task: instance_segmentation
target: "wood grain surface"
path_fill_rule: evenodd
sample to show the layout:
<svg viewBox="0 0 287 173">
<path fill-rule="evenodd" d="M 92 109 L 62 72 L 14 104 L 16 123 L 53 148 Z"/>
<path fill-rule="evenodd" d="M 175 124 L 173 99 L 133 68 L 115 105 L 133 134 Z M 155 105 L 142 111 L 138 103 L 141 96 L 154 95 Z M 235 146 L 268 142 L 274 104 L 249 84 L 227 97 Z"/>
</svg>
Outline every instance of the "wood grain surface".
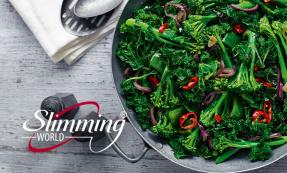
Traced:
<svg viewBox="0 0 287 173">
<path fill-rule="evenodd" d="M 87 55 L 74 65 L 70 67 L 62 63 L 56 65 L 52 63 L 27 27 L 7 0 L 1 0 L 0 3 L 0 113 L 0 173 L 68 173 L 73 172 L 78 173 L 82 172 L 97 173 L 147 172 L 152 173 L 157 173 L 161 172 L 168 173 L 181 172 L 179 173 L 194 172 L 176 165 L 167 160 L 154 151 L 149 151 L 141 161 L 135 164 L 128 163 L 117 155 L 112 149 L 98 155 L 91 154 L 88 148 L 88 144 L 79 143 L 74 141 L 52 152 L 41 154 L 35 154 L 27 152 L 27 140 L 21 137 L 31 135 L 22 129 L 23 122 L 32 118 L 35 110 L 39 109 L 40 102 L 46 97 L 59 92 L 70 92 L 74 93 L 79 101 L 90 100 L 95 100 L 101 103 L 102 107 L 102 114 L 112 117 L 121 113 L 121 107 L 112 83 L 111 64 L 111 52 L 112 34 L 107 37 L 89 51 Z M 126 126 L 123 134 L 119 142 L 124 151 L 132 155 L 140 152 L 142 148 L 142 142 L 130 126 Z M 287 172 L 287 157 L 265 168 L 252 172 L 257 173 L 265 173 L 274 172 L 283 173 Z M 107 142 L 103 140 L 94 145 L 98 147 L 104 146 Z"/>
</svg>

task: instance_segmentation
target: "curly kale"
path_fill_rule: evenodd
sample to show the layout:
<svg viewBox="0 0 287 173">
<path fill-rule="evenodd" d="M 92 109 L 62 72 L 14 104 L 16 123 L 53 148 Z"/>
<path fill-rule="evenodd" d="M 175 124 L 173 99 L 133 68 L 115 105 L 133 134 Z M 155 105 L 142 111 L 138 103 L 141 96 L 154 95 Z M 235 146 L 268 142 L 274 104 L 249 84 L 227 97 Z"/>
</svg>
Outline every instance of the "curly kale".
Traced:
<svg viewBox="0 0 287 173">
<path fill-rule="evenodd" d="M 140 92 L 135 89 L 132 81 L 123 81 L 121 84 L 122 94 L 125 95 L 127 102 L 127 106 L 134 109 L 137 114 L 139 123 L 143 129 L 147 129 L 151 127 L 151 122 L 149 118 L 149 110 L 150 104 L 149 100 L 147 96 L 141 92 Z"/>
<path fill-rule="evenodd" d="M 188 155 L 185 151 L 185 150 L 181 144 L 179 140 L 180 139 L 174 138 L 173 138 L 168 141 L 168 142 L 172 149 L 174 153 L 174 155 L 177 159 L 181 159 L 187 157 Z"/>
</svg>

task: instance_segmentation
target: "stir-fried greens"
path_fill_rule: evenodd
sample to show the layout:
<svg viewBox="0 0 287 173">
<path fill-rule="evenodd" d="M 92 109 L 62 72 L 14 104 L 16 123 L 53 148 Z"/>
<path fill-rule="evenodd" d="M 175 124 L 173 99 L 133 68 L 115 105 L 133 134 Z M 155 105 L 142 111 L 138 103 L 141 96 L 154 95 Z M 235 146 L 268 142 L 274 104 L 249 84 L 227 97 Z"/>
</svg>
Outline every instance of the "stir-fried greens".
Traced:
<svg viewBox="0 0 287 173">
<path fill-rule="evenodd" d="M 158 135 L 166 139 L 173 149 L 176 158 L 183 158 L 189 156 L 199 156 L 209 159 L 215 159 L 217 164 L 223 162 L 240 151 L 245 150 L 250 151 L 249 157 L 251 161 L 266 160 L 272 155 L 272 149 L 287 143 L 287 54 L 287 0 L 177 0 L 173 1 L 165 0 L 149 0 L 139 9 L 134 12 L 134 16 L 121 25 L 121 40 L 117 53 L 126 68 L 124 72 L 127 79 L 122 82 L 122 93 L 126 98 L 128 106 L 134 109 L 138 116 L 138 120 L 143 129 L 149 129 Z"/>
</svg>

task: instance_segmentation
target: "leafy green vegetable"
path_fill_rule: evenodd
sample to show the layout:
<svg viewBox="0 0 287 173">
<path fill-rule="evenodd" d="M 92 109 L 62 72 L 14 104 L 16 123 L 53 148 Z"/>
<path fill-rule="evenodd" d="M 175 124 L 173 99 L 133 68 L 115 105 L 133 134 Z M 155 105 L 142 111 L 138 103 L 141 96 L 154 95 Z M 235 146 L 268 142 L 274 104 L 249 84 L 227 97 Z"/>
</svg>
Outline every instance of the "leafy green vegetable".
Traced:
<svg viewBox="0 0 287 173">
<path fill-rule="evenodd" d="M 149 129 L 155 134 L 165 139 L 172 149 L 175 157 L 179 159 L 191 156 L 198 156 L 208 159 L 213 159 L 218 164 L 226 161 L 236 154 L 244 150 L 250 151 L 249 156 L 250 161 L 260 161 L 270 158 L 273 148 L 287 144 L 287 93 L 282 91 L 287 89 L 287 68 L 286 64 L 287 52 L 287 0 L 271 0 L 269 4 L 261 0 L 186 0 L 156 0 L 154 1 L 146 1 L 143 6 L 136 10 L 131 18 L 126 20 L 120 27 L 121 36 L 117 51 L 117 55 L 125 69 L 126 79 L 121 82 L 122 93 L 126 100 L 127 106 L 135 111 L 139 123 L 144 130 Z M 247 10 L 235 10 L 234 4 L 241 8 L 249 10 L 254 7 L 253 12 L 244 12 Z M 257 4 L 261 7 L 256 9 Z"/>
</svg>

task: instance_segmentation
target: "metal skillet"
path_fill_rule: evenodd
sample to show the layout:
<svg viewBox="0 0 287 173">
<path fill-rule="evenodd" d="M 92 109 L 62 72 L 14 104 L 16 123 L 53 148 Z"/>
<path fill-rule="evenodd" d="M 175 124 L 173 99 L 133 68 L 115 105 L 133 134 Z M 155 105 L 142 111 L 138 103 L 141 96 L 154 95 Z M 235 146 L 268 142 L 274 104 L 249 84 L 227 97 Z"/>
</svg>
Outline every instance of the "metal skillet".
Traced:
<svg viewBox="0 0 287 173">
<path fill-rule="evenodd" d="M 122 103 L 123 108 L 127 113 L 127 118 L 139 135 L 140 135 L 147 145 L 139 156 L 135 158 L 130 158 L 121 151 L 119 147 L 115 146 L 114 149 L 129 162 L 135 162 L 139 161 L 147 150 L 147 146 L 155 150 L 167 159 L 177 164 L 189 169 L 202 172 L 243 172 L 252 170 L 264 167 L 271 164 L 287 155 L 287 145 L 277 148 L 273 151 L 273 155 L 269 160 L 265 161 L 254 162 L 250 162 L 247 157 L 247 153 L 241 152 L 237 155 L 231 159 L 221 164 L 217 164 L 213 161 L 206 160 L 202 158 L 198 157 L 192 157 L 184 159 L 176 159 L 173 154 L 173 152 L 169 145 L 162 139 L 152 134 L 149 130 L 145 131 L 142 130 L 137 120 L 137 115 L 130 109 L 126 108 L 126 102 L 124 98 L 121 94 L 120 83 L 124 79 L 123 68 L 120 61 L 116 56 L 116 52 L 121 36 L 119 30 L 120 25 L 127 19 L 131 17 L 133 12 L 142 5 L 146 1 L 142 0 L 130 0 L 127 5 L 121 17 L 118 25 L 116 29 L 113 44 L 112 65 L 112 69 L 115 86 L 119 97 Z"/>
</svg>

